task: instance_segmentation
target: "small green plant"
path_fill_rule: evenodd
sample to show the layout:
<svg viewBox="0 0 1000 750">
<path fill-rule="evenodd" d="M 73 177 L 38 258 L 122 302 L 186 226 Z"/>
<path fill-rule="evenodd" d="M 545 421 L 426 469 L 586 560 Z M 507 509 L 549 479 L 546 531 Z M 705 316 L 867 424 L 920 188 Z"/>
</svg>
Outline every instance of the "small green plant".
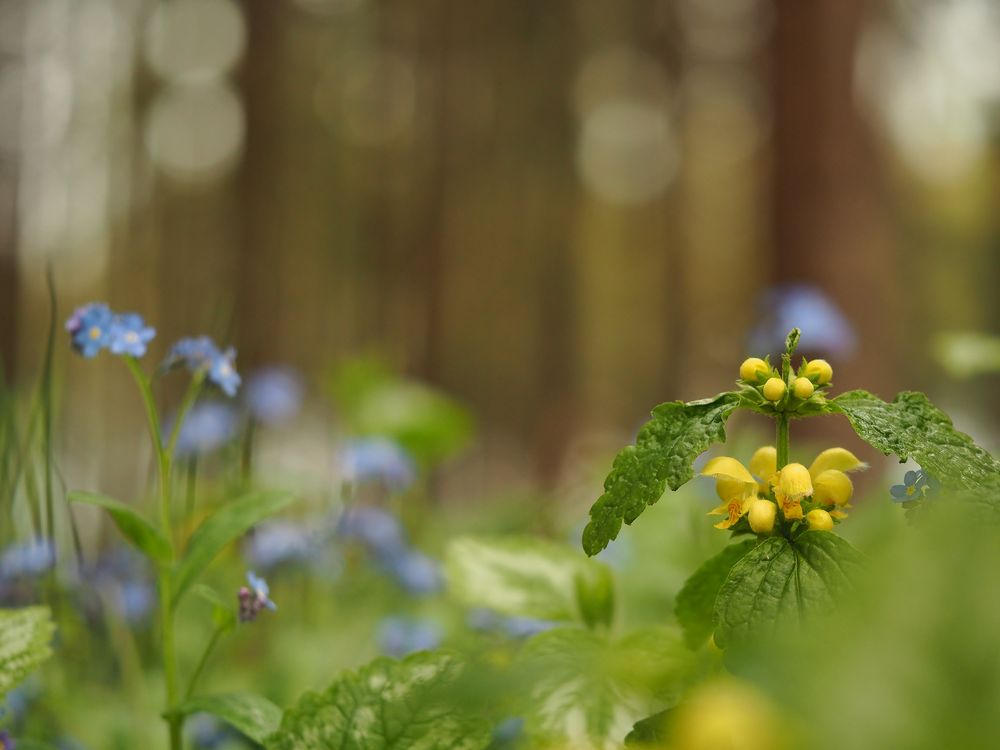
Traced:
<svg viewBox="0 0 1000 750">
<path fill-rule="evenodd" d="M 951 420 L 919 392 L 902 392 L 889 404 L 867 391 L 857 390 L 830 397 L 834 371 L 826 360 L 803 360 L 796 370 L 791 367 L 801 332 L 795 328 L 789 333 L 779 367 L 767 359 L 749 358 L 741 364 L 737 389 L 701 401 L 667 403 L 656 407 L 634 443 L 617 454 L 603 494 L 593 506 L 582 539 L 585 551 L 593 556 L 618 536 L 623 524 L 631 524 L 669 488 L 675 490 L 695 477 L 694 460 L 714 443 L 726 441 L 725 426 L 732 413 L 742 409 L 768 416 L 775 421 L 775 444 L 758 448 L 746 466 L 736 458 L 721 456 L 709 460 L 699 473 L 714 478 L 721 504 L 710 513 L 723 518 L 715 526 L 730 533 L 736 541 L 697 570 L 677 597 L 676 612 L 690 646 L 696 647 L 711 638 L 718 647 L 738 646 L 749 637 L 772 634 L 789 623 L 831 608 L 865 563 L 862 554 L 832 530 L 846 518 L 854 487 L 848 473 L 867 468 L 851 451 L 836 446 L 819 453 L 809 467 L 789 460 L 789 425 L 795 420 L 824 415 L 845 415 L 859 437 L 885 454 L 917 461 L 923 469 L 907 474 L 908 485 L 893 489 L 894 499 L 915 505 L 925 494 L 929 476 L 946 487 L 975 494 L 999 484 L 1000 463 L 952 425 Z"/>
</svg>

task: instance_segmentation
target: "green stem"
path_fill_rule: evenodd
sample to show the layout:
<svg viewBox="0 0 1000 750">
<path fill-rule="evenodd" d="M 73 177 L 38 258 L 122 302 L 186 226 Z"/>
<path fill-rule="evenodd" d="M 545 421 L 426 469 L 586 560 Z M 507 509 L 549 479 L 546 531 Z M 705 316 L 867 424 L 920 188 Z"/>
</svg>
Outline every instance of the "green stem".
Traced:
<svg viewBox="0 0 1000 750">
<path fill-rule="evenodd" d="M 241 481 L 244 488 L 249 487 L 252 479 L 255 429 L 256 423 L 254 419 L 250 418 L 248 422 L 244 437 L 242 448 L 241 465 Z"/>
<path fill-rule="evenodd" d="M 177 413 L 171 432 L 166 449 L 168 456 L 173 457 L 182 425 L 189 411 L 196 401 L 202 387 L 206 374 L 205 370 L 199 370 L 193 375 Z"/>
<path fill-rule="evenodd" d="M 197 454 L 193 454 L 188 460 L 186 470 L 185 508 L 184 515 L 185 524 L 189 524 L 193 516 L 196 495 L 197 483 L 197 467 L 198 461 Z"/>
<path fill-rule="evenodd" d="M 789 445 L 789 420 L 787 414 L 782 412 L 777 414 L 776 419 L 777 427 L 776 440 L 777 462 L 777 469 L 780 470 L 788 463 Z"/>
<path fill-rule="evenodd" d="M 217 644 L 220 638 L 225 631 L 225 627 L 217 627 L 207 645 L 190 679 L 185 695 L 185 701 L 192 697 L 198 681 L 207 663 L 210 656 Z"/>
<path fill-rule="evenodd" d="M 172 570 L 172 561 L 159 566 L 158 581 L 163 646 L 162 653 L 166 686 L 168 735 L 170 750 L 182 750 L 181 732 L 183 719 L 172 711 L 177 706 L 179 694 L 176 653 L 175 649 Z M 164 446 L 158 414 L 149 379 L 133 357 L 125 357 L 125 361 L 139 388 L 145 407 L 151 440 L 156 454 L 159 473 L 160 515 L 162 530 L 171 546 L 173 558 L 176 554 L 173 541 L 171 517 L 170 486 L 171 454 Z M 177 424 L 183 415 L 179 414 Z"/>
</svg>

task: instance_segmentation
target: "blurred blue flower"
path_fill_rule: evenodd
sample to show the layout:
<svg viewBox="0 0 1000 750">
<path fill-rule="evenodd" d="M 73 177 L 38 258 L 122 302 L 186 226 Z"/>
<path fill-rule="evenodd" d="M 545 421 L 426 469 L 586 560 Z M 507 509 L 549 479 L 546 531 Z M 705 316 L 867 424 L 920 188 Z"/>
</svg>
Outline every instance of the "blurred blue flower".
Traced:
<svg viewBox="0 0 1000 750">
<path fill-rule="evenodd" d="M 394 580 L 404 589 L 408 592 L 415 595 L 426 595 L 440 592 L 444 587 L 444 579 L 440 563 L 429 556 L 419 551 L 411 549 L 406 549 L 381 561 Z"/>
<path fill-rule="evenodd" d="M 240 741 L 241 735 L 228 725 L 209 713 L 198 713 L 189 717 L 185 724 L 185 732 L 192 747 L 202 750 L 215 750 L 232 747 L 244 747 L 245 745 Z"/>
<path fill-rule="evenodd" d="M 524 719 L 520 717 L 511 717 L 500 722 L 494 729 L 490 750 L 498 750 L 501 748 L 509 747 L 518 745 L 524 736 Z"/>
<path fill-rule="evenodd" d="M 74 349 L 85 358 L 93 358 L 104 348 L 108 345 L 112 325 L 114 321 L 114 315 L 105 303 L 90 303 L 76 309 L 66 322 L 65 327 L 71 338 L 71 343 Z"/>
<path fill-rule="evenodd" d="M 126 547 L 117 547 L 99 558 L 96 564 L 92 564 L 83 571 L 83 580 L 85 584 L 101 590 L 104 598 L 121 618 L 132 626 L 137 627 L 148 624 L 156 602 L 156 590 L 154 585 L 152 569 L 147 559 Z M 94 607 L 101 606 L 95 601 Z"/>
<path fill-rule="evenodd" d="M 214 384 L 230 397 L 235 395 L 241 383 L 241 379 L 235 368 L 236 351 L 232 346 L 220 353 L 211 361 L 207 377 L 208 381 Z"/>
<path fill-rule="evenodd" d="M 502 622 L 502 630 L 510 637 L 516 639 L 525 639 L 556 627 L 556 623 L 550 621 L 533 618 L 523 617 L 507 617 Z"/>
<path fill-rule="evenodd" d="M 187 414 L 179 432 L 176 448 L 176 454 L 181 457 L 187 457 L 209 453 L 222 446 L 234 438 L 239 426 L 239 415 L 236 409 L 228 404 L 216 401 L 197 402 Z M 173 418 L 165 426 L 165 437 L 169 435 L 173 427 Z"/>
<path fill-rule="evenodd" d="M 135 357 L 141 357 L 146 353 L 147 345 L 155 336 L 155 329 L 146 325 L 142 317 L 135 313 L 125 313 L 114 317 L 110 327 L 108 347 L 113 354 Z"/>
<path fill-rule="evenodd" d="M 432 650 L 438 647 L 442 640 L 441 630 L 437 623 L 425 618 L 412 618 L 396 616 L 391 616 L 382 620 L 379 626 L 378 637 L 379 648 L 384 654 L 399 658 L 418 651 Z"/>
<path fill-rule="evenodd" d="M 399 520 L 389 512 L 375 506 L 357 506 L 346 509 L 339 519 L 336 534 L 345 539 L 358 541 L 364 545 L 372 555 L 381 560 L 388 560 L 406 550 L 408 545 L 403 528 Z"/>
<path fill-rule="evenodd" d="M 14 750 L 16 744 L 13 738 L 7 730 L 0 730 L 0 750 Z"/>
<path fill-rule="evenodd" d="M 302 381 L 295 371 L 287 367 L 274 366 L 259 370 L 249 377 L 244 392 L 247 406 L 253 419 L 266 425 L 278 425 L 289 421 L 297 415 L 301 407 L 304 389 Z"/>
<path fill-rule="evenodd" d="M 193 372 L 204 370 L 208 381 L 218 387 L 230 397 L 234 396 L 240 384 L 241 379 L 235 368 L 236 351 L 232 347 L 222 351 L 209 336 L 189 337 L 181 339 L 174 344 L 161 365 L 162 370 L 182 366 Z"/>
<path fill-rule="evenodd" d="M 487 608 L 473 608 L 467 614 L 466 623 L 470 629 L 485 632 L 498 632 L 515 639 L 527 638 L 550 629 L 556 626 L 555 622 L 526 617 L 506 616 Z"/>
<path fill-rule="evenodd" d="M 277 610 L 277 606 L 269 597 L 269 586 L 265 580 L 255 575 L 253 571 L 248 571 L 246 575 L 249 587 L 241 587 L 238 592 L 239 610 L 238 615 L 240 622 L 252 622 L 264 607 L 272 611 Z"/>
<path fill-rule="evenodd" d="M 0 578 L 12 579 L 17 578 L 32 578 L 40 576 L 50 570 L 55 564 L 56 551 L 54 543 L 48 539 L 42 538 L 23 543 L 8 546 L 0 557 Z"/>
<path fill-rule="evenodd" d="M 410 486 L 416 478 L 416 468 L 412 459 L 406 451 L 394 441 L 384 438 L 375 437 L 356 439 L 348 442 L 340 451 L 339 460 L 344 481 L 357 484 L 367 481 L 381 481 L 394 490 L 401 491 Z"/>
<path fill-rule="evenodd" d="M 934 479 L 923 470 L 909 470 L 904 474 L 903 483 L 894 485 L 890 489 L 890 493 L 894 502 L 902 503 L 924 499 L 934 488 Z"/>
<path fill-rule="evenodd" d="M 760 312 L 758 325 L 751 332 L 748 343 L 750 351 L 758 354 L 784 351 L 785 337 L 792 328 L 797 327 L 802 331 L 801 350 L 846 358 L 853 353 L 857 345 L 857 337 L 853 328 L 836 304 L 817 287 L 807 284 L 798 283 L 774 287 L 763 295 L 759 304 Z"/>
<path fill-rule="evenodd" d="M 318 540 L 313 531 L 303 525 L 288 520 L 271 520 L 257 525 L 245 539 L 243 547 L 245 558 L 258 569 L 268 570 L 286 563 L 300 562 L 314 556 L 318 547 Z"/>
</svg>

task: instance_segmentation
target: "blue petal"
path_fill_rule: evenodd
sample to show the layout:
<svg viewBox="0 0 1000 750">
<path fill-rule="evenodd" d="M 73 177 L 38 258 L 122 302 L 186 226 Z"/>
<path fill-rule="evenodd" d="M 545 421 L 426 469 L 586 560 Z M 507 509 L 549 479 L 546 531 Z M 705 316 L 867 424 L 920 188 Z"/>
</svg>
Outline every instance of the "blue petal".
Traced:
<svg viewBox="0 0 1000 750">
<path fill-rule="evenodd" d="M 904 477 L 904 481 L 905 485 L 910 486 L 914 485 L 917 480 L 919 475 L 917 471 L 910 470 L 905 473 Z"/>
<path fill-rule="evenodd" d="M 893 498 L 898 499 L 904 499 L 908 496 L 907 493 L 907 486 L 900 484 L 891 487 L 890 492 Z"/>
</svg>

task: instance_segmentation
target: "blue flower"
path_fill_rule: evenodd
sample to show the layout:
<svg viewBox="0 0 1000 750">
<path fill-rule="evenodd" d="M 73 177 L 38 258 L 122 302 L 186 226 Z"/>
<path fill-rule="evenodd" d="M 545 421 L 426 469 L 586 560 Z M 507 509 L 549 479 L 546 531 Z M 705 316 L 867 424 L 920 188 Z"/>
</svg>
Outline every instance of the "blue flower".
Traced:
<svg viewBox="0 0 1000 750">
<path fill-rule="evenodd" d="M 383 509 L 372 506 L 357 506 L 345 510 L 339 520 L 336 533 L 340 537 L 359 541 L 376 557 L 382 560 L 389 560 L 406 551 L 408 545 L 402 525 L 396 517 Z"/>
<path fill-rule="evenodd" d="M 414 595 L 426 595 L 436 593 L 443 589 L 444 581 L 440 563 L 429 556 L 417 550 L 407 549 L 382 562 L 395 581 L 408 592 Z"/>
<path fill-rule="evenodd" d="M 247 571 L 247 578 L 249 588 L 245 586 L 240 588 L 237 595 L 239 606 L 239 611 L 238 615 L 240 622 L 250 622 L 256 619 L 257 615 L 265 608 L 273 611 L 277 609 L 277 605 L 269 598 L 269 586 L 265 580 L 255 575 L 253 571 Z"/>
<path fill-rule="evenodd" d="M 239 424 L 239 416 L 235 408 L 226 403 L 209 401 L 198 403 L 189 411 L 180 429 L 176 446 L 176 454 L 181 457 L 186 457 L 207 454 L 229 442 L 236 434 Z M 165 431 L 168 436 L 172 429 L 172 421 L 166 425 Z"/>
<path fill-rule="evenodd" d="M 399 658 L 415 652 L 435 649 L 440 645 L 442 638 L 440 627 L 434 622 L 425 618 L 410 618 L 395 616 L 391 616 L 384 619 L 379 626 L 378 639 L 380 650 L 385 654 Z"/>
<path fill-rule="evenodd" d="M 141 357 L 146 353 L 147 345 L 155 336 L 155 329 L 146 325 L 142 317 L 136 313 L 125 313 L 114 317 L 109 330 L 109 337 L 108 348 L 114 354 L 135 357 Z"/>
<path fill-rule="evenodd" d="M 235 368 L 236 351 L 232 346 L 218 354 L 212 361 L 208 370 L 207 379 L 230 397 L 235 395 L 241 383 L 241 378 Z"/>
<path fill-rule="evenodd" d="M 391 488 L 402 491 L 412 484 L 416 477 L 416 468 L 412 459 L 402 447 L 390 439 L 376 437 L 359 439 L 351 441 L 340 450 L 339 460 L 344 480 L 355 484 L 367 481 L 381 481 Z"/>
<path fill-rule="evenodd" d="M 303 386 L 301 378 L 290 368 L 274 366 L 259 370 L 250 377 L 244 390 L 244 396 L 251 415 L 256 421 L 269 425 L 276 425 L 287 422 L 296 416 L 301 407 L 303 396 Z"/>
<path fill-rule="evenodd" d="M 236 350 L 231 347 L 225 350 L 220 350 L 213 340 L 207 336 L 184 338 L 175 343 L 161 365 L 161 369 L 170 369 L 174 367 L 183 366 L 192 372 L 205 371 L 207 380 L 218 387 L 230 397 L 234 396 L 242 380 L 235 368 Z"/>
<path fill-rule="evenodd" d="M 15 746 L 15 742 L 13 738 L 7 730 L 0 730 L 0 750 L 14 750 Z"/>
<path fill-rule="evenodd" d="M 496 750 L 507 747 L 516 747 L 520 745 L 524 735 L 524 719 L 520 717 L 512 717 L 502 721 L 494 728 L 492 742 L 490 746 L 491 750 Z"/>
<path fill-rule="evenodd" d="M 890 493 L 894 502 L 904 503 L 924 499 L 934 488 L 934 479 L 923 470 L 908 470 L 904 475 L 903 484 L 893 485 L 890 489 Z"/>
<path fill-rule="evenodd" d="M 487 608 L 474 608 L 467 613 L 466 624 L 470 629 L 483 632 L 499 632 L 511 638 L 518 639 L 527 638 L 555 627 L 555 622 L 533 618 L 501 615 L 495 611 Z"/>
<path fill-rule="evenodd" d="M 105 303 L 90 303 L 76 309 L 66 322 L 65 327 L 71 338 L 71 342 L 74 349 L 85 358 L 93 358 L 104 348 L 109 344 L 110 332 L 114 322 L 114 315 Z"/>
<path fill-rule="evenodd" d="M 9 546 L 0 557 L 0 577 L 9 579 L 20 578 L 34 578 L 40 576 L 50 570 L 55 564 L 56 551 L 54 543 L 48 539 L 42 538 L 23 543 Z"/>
<path fill-rule="evenodd" d="M 244 541 L 244 556 L 257 568 L 267 570 L 285 563 L 298 562 L 312 557 L 317 551 L 317 540 L 307 527 L 290 521 L 282 520 L 272 520 L 258 525 Z"/>
<path fill-rule="evenodd" d="M 750 351 L 775 353 L 783 350 L 786 336 L 789 330 L 797 326 L 802 332 L 802 350 L 823 353 L 843 359 L 849 357 L 857 347 L 857 337 L 853 328 L 836 304 L 819 288 L 811 285 L 798 283 L 774 287 L 764 294 L 760 302 L 760 322 L 751 332 L 748 345 Z"/>
</svg>

